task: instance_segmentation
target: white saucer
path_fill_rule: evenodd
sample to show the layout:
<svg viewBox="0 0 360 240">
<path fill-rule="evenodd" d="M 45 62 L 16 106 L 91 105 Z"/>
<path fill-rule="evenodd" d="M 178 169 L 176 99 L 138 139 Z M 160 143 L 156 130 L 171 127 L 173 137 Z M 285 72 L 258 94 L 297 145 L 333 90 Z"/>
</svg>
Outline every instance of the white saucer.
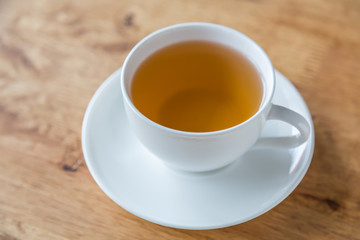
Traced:
<svg viewBox="0 0 360 240">
<path fill-rule="evenodd" d="M 94 95 L 89 104 L 84 117 L 82 129 L 82 147 L 86 163 L 93 177 L 102 190 L 114 201 L 124 209 L 146 220 L 162 225 L 176 228 L 189 229 L 209 229 L 225 227 L 238 224 L 254 218 L 266 212 L 281 202 L 292 192 L 302 179 L 310 165 L 314 148 L 314 129 L 310 113 L 302 97 L 292 84 L 280 73 L 276 71 L 277 85 L 274 99 L 274 103 L 285 106 L 298 112 L 307 118 L 311 126 L 311 135 L 308 141 L 298 148 L 286 150 L 253 148 L 238 161 L 220 170 L 201 174 L 190 174 L 177 172 L 168 168 L 158 159 L 144 148 L 138 141 L 130 129 L 124 112 L 120 87 L 120 76 L 121 68 L 110 76 L 99 88 Z M 275 136 L 288 135 L 295 131 L 292 127 L 278 121 L 267 122 L 263 135 L 270 135 Z"/>
</svg>

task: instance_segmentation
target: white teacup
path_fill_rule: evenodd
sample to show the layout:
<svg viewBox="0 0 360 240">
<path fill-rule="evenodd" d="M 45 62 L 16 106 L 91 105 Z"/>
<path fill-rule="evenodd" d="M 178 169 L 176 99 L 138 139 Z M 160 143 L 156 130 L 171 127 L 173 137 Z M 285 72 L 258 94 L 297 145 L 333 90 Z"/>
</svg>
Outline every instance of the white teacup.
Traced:
<svg viewBox="0 0 360 240">
<path fill-rule="evenodd" d="M 147 148 L 167 165 L 174 168 L 187 171 L 197 172 L 214 170 L 228 165 L 251 148 L 256 143 L 270 147 L 295 147 L 305 142 L 309 138 L 310 128 L 308 122 L 301 115 L 284 107 L 272 104 L 275 86 L 275 73 L 271 61 L 264 51 L 252 40 L 240 32 L 224 26 L 208 23 L 183 23 L 161 29 L 149 35 L 139 42 L 131 51 L 124 62 L 121 75 L 121 88 L 125 106 L 125 110 L 131 126 L 137 137 L 143 144 Z M 154 52 L 171 44 L 191 40 L 202 40 L 215 42 L 232 48 L 239 52 L 252 62 L 261 78 L 263 86 L 263 95 L 262 102 L 257 112 L 248 120 L 231 128 L 210 132 L 188 132 L 176 130 L 157 124 L 142 114 L 134 105 L 130 97 L 130 89 L 133 76 L 140 64 Z M 298 135 L 278 138 L 258 138 L 267 120 L 280 120 L 295 126 L 299 131 Z"/>
</svg>

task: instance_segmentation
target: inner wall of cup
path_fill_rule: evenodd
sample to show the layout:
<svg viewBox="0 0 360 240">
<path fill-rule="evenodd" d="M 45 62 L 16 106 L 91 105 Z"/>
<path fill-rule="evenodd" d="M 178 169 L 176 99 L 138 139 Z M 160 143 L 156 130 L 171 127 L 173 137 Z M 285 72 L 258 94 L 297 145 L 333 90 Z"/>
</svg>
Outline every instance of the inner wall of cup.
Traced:
<svg viewBox="0 0 360 240">
<path fill-rule="evenodd" d="M 230 28 L 219 25 L 206 23 L 188 23 L 171 26 L 157 31 L 151 34 L 138 43 L 130 53 L 128 59 L 125 61 L 124 68 L 125 85 L 127 94 L 131 100 L 130 93 L 131 81 L 139 65 L 150 55 L 160 49 L 172 44 L 184 41 L 199 40 L 216 42 L 230 47 L 244 55 L 249 60 L 250 60 L 257 70 L 262 81 L 263 87 L 263 98 L 259 109 L 261 109 L 264 105 L 270 101 L 274 88 L 274 74 L 272 65 L 269 59 L 265 53 L 256 43 L 246 36 L 239 32 Z"/>
</svg>

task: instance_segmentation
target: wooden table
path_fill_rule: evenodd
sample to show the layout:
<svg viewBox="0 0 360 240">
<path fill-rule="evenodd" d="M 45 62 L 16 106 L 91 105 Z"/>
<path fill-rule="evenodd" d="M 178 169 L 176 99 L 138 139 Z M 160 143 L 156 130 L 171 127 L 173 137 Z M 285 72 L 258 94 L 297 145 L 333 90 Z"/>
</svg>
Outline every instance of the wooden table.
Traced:
<svg viewBox="0 0 360 240">
<path fill-rule="evenodd" d="M 360 0 L 328 1 L 317 0 L 289 1 L 283 0 L 265 1 L 255 0 L 199 1 L 168 1 L 162 0 L 140 1 L 111 0 L 47 1 L 43 0 L 25 1 L 0 0 L 0 239 L 12 240 L 17 239 L 360 239 L 360 11 Z M 82 120 L 85 109 L 93 93 L 106 77 L 119 67 L 134 44 L 151 32 L 165 26 L 186 21 L 206 21 L 226 25 L 241 31 L 257 41 L 269 55 L 275 66 L 294 83 L 307 102 L 313 117 L 316 135 L 316 145 L 313 161 L 307 174 L 295 191 L 282 203 L 264 215 L 243 224 L 223 229 L 200 231 L 193 231 L 173 229 L 151 223 L 130 214 L 109 199 L 96 184 L 83 161 L 80 138 Z"/>
</svg>

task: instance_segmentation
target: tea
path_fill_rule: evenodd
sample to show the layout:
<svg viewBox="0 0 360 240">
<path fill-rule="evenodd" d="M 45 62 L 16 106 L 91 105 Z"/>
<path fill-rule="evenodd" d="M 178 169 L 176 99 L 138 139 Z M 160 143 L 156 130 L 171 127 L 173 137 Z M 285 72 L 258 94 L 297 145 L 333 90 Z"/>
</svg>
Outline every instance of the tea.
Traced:
<svg viewBox="0 0 360 240">
<path fill-rule="evenodd" d="M 155 122 L 166 127 L 178 130 L 192 132 L 207 132 L 220 130 L 235 126 L 247 120 L 257 112 L 262 100 L 262 83 L 260 77 L 252 63 L 237 51 L 221 44 L 205 41 L 188 41 L 167 46 L 157 51 L 144 60 L 134 74 L 130 94 L 135 107 L 144 115 Z"/>
</svg>

